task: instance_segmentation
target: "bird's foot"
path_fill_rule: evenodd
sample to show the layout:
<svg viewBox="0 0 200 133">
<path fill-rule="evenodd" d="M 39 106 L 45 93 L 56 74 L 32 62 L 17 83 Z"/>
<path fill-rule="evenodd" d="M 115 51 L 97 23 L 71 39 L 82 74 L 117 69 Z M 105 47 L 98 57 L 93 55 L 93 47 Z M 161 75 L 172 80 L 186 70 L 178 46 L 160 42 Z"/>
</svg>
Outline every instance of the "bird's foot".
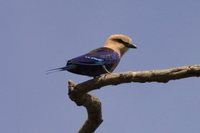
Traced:
<svg viewBox="0 0 200 133">
<path fill-rule="evenodd" d="M 109 74 L 110 76 L 111 72 L 107 73 L 106 73 L 101 76 L 104 78 L 106 78 Z"/>
<path fill-rule="evenodd" d="M 100 77 L 104 78 L 111 74 L 111 72 L 103 74 L 102 75 L 94 76 L 93 79 L 102 78 Z"/>
</svg>

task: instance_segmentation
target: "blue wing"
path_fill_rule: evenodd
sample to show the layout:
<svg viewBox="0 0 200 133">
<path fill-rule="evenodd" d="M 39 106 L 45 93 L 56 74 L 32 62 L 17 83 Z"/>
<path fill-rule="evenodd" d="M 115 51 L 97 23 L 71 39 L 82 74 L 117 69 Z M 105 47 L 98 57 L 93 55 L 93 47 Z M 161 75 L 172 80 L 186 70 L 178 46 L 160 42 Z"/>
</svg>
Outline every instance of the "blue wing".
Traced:
<svg viewBox="0 0 200 133">
<path fill-rule="evenodd" d="M 94 50 L 86 54 L 72 59 L 68 61 L 65 67 L 58 68 L 49 70 L 48 73 L 48 74 L 56 71 L 65 71 L 65 70 L 69 71 L 73 73 L 90 76 L 97 76 L 105 73 L 112 72 L 120 61 L 120 57 L 119 57 L 118 53 L 113 50 L 109 48 L 102 47 Z"/>
<path fill-rule="evenodd" d="M 75 58 L 68 61 L 68 64 L 85 65 L 103 65 L 112 64 L 118 62 L 119 62 L 120 58 L 118 54 L 113 50 L 108 48 L 102 47 L 103 48 L 99 48 L 92 51 L 86 54 Z"/>
<path fill-rule="evenodd" d="M 112 72 L 116 67 L 120 60 L 118 53 L 113 50 L 109 48 L 102 47 L 94 50 L 88 53 L 78 57 L 72 59 L 68 61 L 65 67 L 61 68 L 63 70 L 67 70 L 73 73 L 90 76 L 97 76 L 105 73 Z"/>
</svg>

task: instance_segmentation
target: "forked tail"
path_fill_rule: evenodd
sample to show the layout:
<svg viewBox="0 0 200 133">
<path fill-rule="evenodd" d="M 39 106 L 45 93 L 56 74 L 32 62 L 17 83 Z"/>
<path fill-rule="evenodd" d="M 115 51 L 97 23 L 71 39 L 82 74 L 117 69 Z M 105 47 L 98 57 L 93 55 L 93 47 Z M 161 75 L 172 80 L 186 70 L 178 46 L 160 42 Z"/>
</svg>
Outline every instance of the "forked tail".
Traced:
<svg viewBox="0 0 200 133">
<path fill-rule="evenodd" d="M 62 67 L 48 70 L 46 73 L 47 75 L 53 73 L 61 71 L 65 71 L 67 67 L 65 66 L 66 67 Z"/>
</svg>

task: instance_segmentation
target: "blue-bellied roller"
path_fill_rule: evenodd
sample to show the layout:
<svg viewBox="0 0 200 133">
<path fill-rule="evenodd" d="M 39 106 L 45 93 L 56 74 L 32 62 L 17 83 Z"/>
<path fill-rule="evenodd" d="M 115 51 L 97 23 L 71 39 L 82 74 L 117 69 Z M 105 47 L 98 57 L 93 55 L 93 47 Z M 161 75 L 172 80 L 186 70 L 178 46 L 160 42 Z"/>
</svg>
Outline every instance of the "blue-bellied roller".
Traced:
<svg viewBox="0 0 200 133">
<path fill-rule="evenodd" d="M 116 34 L 112 35 L 108 38 L 103 47 L 93 50 L 85 54 L 69 60 L 67 61 L 66 66 L 54 69 L 49 70 L 48 73 L 50 73 L 56 70 L 57 71 L 68 71 L 77 74 L 89 76 L 93 77 L 100 76 L 100 75 L 113 72 L 113 71 L 117 66 L 120 61 L 121 57 L 131 48 L 137 48 L 135 44 L 133 44 L 133 42 L 131 38 L 126 35 L 120 34 Z"/>
</svg>

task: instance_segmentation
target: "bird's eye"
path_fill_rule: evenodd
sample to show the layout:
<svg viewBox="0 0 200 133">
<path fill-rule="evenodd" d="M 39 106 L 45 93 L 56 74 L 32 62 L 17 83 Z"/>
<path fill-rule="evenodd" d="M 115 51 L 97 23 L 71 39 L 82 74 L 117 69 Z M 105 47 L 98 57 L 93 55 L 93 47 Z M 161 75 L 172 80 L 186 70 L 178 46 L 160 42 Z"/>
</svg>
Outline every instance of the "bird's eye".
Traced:
<svg viewBox="0 0 200 133">
<path fill-rule="evenodd" d="M 124 44 L 125 42 L 121 39 L 113 39 L 113 41 Z"/>
<path fill-rule="evenodd" d="M 130 45 L 129 44 L 129 43 L 124 41 L 121 39 L 112 39 L 116 42 L 121 43 L 125 45 L 126 46 Z"/>
<path fill-rule="evenodd" d="M 113 39 L 113 41 L 123 44 L 124 46 L 128 48 L 132 47 L 132 44 L 129 43 L 122 40 L 123 39 L 116 38 L 118 39 Z"/>
</svg>

